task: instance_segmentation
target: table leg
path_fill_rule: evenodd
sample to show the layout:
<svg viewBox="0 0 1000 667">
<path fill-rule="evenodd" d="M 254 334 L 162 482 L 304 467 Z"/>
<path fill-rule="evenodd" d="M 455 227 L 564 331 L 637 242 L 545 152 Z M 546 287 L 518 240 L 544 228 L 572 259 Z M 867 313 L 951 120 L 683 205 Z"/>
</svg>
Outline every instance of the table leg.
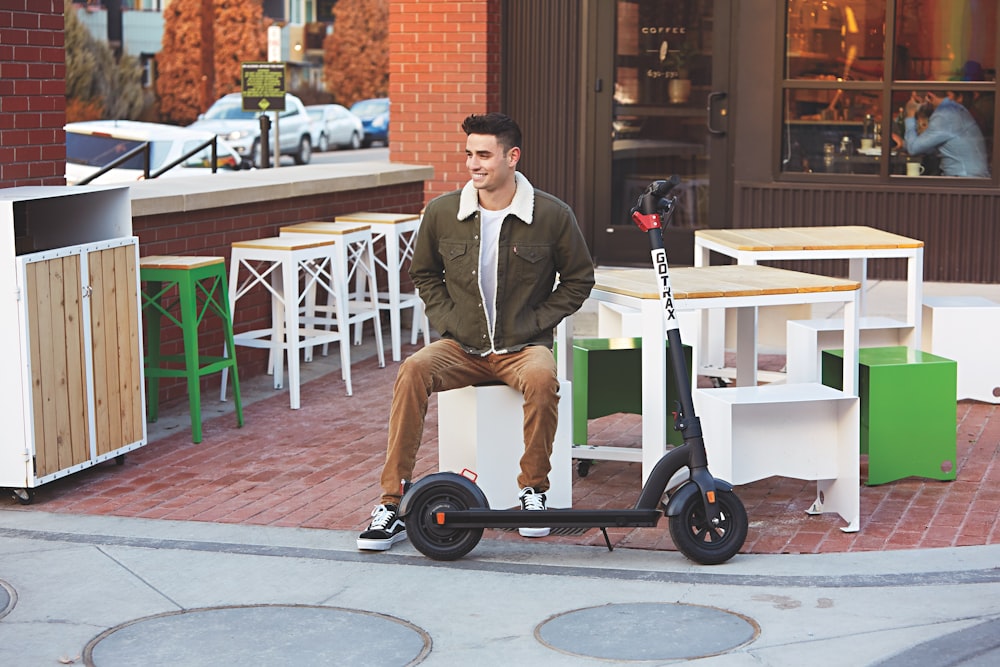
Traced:
<svg viewBox="0 0 1000 667">
<path fill-rule="evenodd" d="M 757 345 L 757 326 L 758 312 L 756 307 L 742 307 L 736 309 L 737 327 L 737 348 L 736 385 L 744 387 L 757 385 L 758 354 Z"/>
<path fill-rule="evenodd" d="M 641 312 L 642 342 L 642 481 L 644 485 L 650 472 L 666 451 L 666 430 L 668 426 L 666 398 L 666 388 L 667 384 L 666 369 L 665 327 L 663 309 L 658 300 L 643 299 Z"/>
<path fill-rule="evenodd" d="M 400 302 L 400 267 L 401 261 L 400 240 L 398 234 L 394 231 L 385 233 L 385 245 L 389 303 L 390 325 L 392 356 L 393 361 L 401 361 L 401 325 Z"/>
</svg>

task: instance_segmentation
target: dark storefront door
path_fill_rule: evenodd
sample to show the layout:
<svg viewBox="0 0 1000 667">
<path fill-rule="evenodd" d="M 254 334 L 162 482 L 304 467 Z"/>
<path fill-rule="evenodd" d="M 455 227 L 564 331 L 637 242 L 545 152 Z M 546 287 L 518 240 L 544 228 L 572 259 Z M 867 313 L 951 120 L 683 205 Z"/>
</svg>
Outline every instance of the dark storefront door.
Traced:
<svg viewBox="0 0 1000 667">
<path fill-rule="evenodd" d="M 694 228 L 725 225 L 729 217 L 728 99 L 729 0 L 617 0 L 599 4 L 598 26 L 614 26 L 613 30 L 597 28 L 599 76 L 614 83 L 596 96 L 595 122 L 594 221 L 592 244 L 597 261 L 604 265 L 642 265 L 649 261 L 647 242 L 629 219 L 629 209 L 649 182 L 676 174 L 682 178 L 673 224 L 663 231 L 669 257 L 672 264 L 691 264 Z"/>
</svg>

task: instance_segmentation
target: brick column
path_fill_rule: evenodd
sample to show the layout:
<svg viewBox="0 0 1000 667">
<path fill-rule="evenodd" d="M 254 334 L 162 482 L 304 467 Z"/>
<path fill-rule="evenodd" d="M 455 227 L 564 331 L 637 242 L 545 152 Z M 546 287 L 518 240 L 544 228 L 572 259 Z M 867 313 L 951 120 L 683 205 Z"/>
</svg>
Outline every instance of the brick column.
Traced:
<svg viewBox="0 0 1000 667">
<path fill-rule="evenodd" d="M 464 164 L 465 138 L 460 126 L 467 114 L 500 110 L 501 18 L 500 0 L 435 1 L 431 0 L 390 0 L 389 11 L 390 74 L 389 89 L 391 112 L 390 152 L 392 161 L 434 166 L 434 178 L 426 183 L 425 200 L 461 187 L 468 179 Z"/>
<path fill-rule="evenodd" d="M 0 187 L 31 185 L 64 185 L 65 140 L 63 128 L 65 121 L 65 69 L 63 0 L 35 0 L 31 2 L 5 3 L 6 7 L 0 9 Z M 8 9 L 14 3 L 22 9 Z"/>
</svg>

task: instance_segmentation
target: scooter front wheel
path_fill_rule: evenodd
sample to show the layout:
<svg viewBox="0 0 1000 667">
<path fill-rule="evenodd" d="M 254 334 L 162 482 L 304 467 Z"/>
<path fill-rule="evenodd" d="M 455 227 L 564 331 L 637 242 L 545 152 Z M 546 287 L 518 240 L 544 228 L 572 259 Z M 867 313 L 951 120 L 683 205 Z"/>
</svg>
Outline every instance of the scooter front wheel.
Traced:
<svg viewBox="0 0 1000 667">
<path fill-rule="evenodd" d="M 435 520 L 435 514 L 442 512 L 482 508 L 483 504 L 478 498 L 461 484 L 447 479 L 439 479 L 421 488 L 414 488 L 409 491 L 416 494 L 409 500 L 405 523 L 409 540 L 417 550 L 426 556 L 435 560 L 448 561 L 459 559 L 470 552 L 480 542 L 484 528 L 454 528 L 437 524 Z"/>
<path fill-rule="evenodd" d="M 704 565 L 720 564 L 728 560 L 738 552 L 745 542 L 748 530 L 748 518 L 743 504 L 732 491 L 716 489 L 716 498 L 720 511 L 720 522 L 716 525 L 711 524 L 707 518 L 702 497 L 699 493 L 691 494 L 677 515 L 669 517 L 669 529 L 671 537 L 678 550 L 691 560 Z"/>
</svg>

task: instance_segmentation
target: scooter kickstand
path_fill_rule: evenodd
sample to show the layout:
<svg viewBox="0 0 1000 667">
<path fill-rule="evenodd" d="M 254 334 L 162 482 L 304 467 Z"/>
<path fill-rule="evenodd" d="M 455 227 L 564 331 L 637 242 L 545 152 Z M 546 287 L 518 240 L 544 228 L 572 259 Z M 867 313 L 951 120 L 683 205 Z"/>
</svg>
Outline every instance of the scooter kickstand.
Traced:
<svg viewBox="0 0 1000 667">
<path fill-rule="evenodd" d="M 604 537 L 607 547 L 609 551 L 613 551 L 613 546 L 610 540 L 605 527 L 601 527 L 600 529 Z"/>
</svg>

